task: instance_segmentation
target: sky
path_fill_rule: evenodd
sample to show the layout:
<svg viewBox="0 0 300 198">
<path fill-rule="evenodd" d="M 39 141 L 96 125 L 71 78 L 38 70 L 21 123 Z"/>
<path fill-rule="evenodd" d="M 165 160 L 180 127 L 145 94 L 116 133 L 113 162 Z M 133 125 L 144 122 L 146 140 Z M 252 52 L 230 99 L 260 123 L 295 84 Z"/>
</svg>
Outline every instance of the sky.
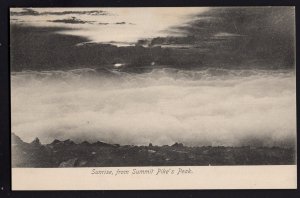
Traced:
<svg viewBox="0 0 300 198">
<path fill-rule="evenodd" d="M 134 46 L 137 42 L 146 47 L 160 46 L 169 48 L 174 47 L 192 50 L 186 52 L 190 55 L 196 52 L 201 54 L 205 53 L 207 57 L 201 60 L 207 60 L 208 65 L 228 62 L 229 65 L 259 65 L 259 67 L 266 67 L 276 68 L 280 67 L 289 68 L 295 66 L 295 8 L 291 6 L 262 6 L 258 7 L 188 7 L 148 8 L 144 7 L 134 8 L 23 8 L 12 8 L 10 13 L 11 19 L 11 24 L 20 24 L 13 26 L 21 29 L 18 36 L 12 34 L 11 38 L 34 38 L 34 29 L 39 29 L 38 36 L 45 34 L 47 39 L 50 32 L 83 37 L 77 46 L 90 42 L 96 42 L 97 44 L 108 43 L 115 46 Z M 185 56 L 185 60 L 195 59 L 197 55 L 193 58 Z M 31 34 L 26 34 L 26 27 L 30 30 Z M 28 43 L 27 48 L 33 45 Z M 63 36 L 58 34 L 51 34 L 58 36 Z M 39 42 L 44 42 L 44 38 Z"/>
<path fill-rule="evenodd" d="M 38 26 L 51 26 L 71 28 L 73 30 L 62 31 L 61 33 L 72 35 L 83 36 L 94 42 L 106 42 L 135 43 L 137 40 L 157 37 L 172 36 L 185 36 L 185 31 L 173 29 L 173 27 L 180 26 L 187 24 L 193 20 L 195 16 L 196 16 L 210 9 L 208 8 L 200 7 L 178 8 L 167 8 L 11 8 L 11 23 L 23 23 Z"/>
</svg>

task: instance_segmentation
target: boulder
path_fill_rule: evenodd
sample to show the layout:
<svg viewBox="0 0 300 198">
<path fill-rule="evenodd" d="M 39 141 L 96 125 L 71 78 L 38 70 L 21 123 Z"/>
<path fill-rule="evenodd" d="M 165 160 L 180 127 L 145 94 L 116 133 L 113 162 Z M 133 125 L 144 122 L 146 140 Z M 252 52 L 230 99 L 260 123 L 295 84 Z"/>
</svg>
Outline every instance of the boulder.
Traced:
<svg viewBox="0 0 300 198">
<path fill-rule="evenodd" d="M 76 161 L 77 163 L 78 158 L 74 158 L 70 159 L 66 161 L 61 162 L 59 166 L 60 167 L 75 167 Z"/>
</svg>

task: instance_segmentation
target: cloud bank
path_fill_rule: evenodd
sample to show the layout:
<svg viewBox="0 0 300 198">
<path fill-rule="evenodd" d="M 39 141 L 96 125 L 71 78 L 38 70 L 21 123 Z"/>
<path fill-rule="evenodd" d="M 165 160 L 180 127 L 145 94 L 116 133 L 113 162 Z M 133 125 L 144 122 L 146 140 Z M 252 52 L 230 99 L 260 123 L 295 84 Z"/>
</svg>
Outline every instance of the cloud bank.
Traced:
<svg viewBox="0 0 300 198">
<path fill-rule="evenodd" d="M 215 146 L 239 146 L 244 145 L 267 146 L 289 146 L 294 143 L 294 139 L 296 135 L 296 106 L 295 77 L 293 72 L 241 70 L 237 71 L 220 70 L 188 71 L 183 71 L 172 69 L 162 69 L 142 74 L 129 74 L 115 73 L 116 77 L 107 77 L 91 69 L 64 72 L 60 71 L 44 72 L 18 72 L 12 74 L 12 131 L 26 141 L 31 141 L 38 136 L 45 144 L 57 139 L 71 139 L 78 142 L 86 140 L 93 142 L 98 140 L 110 143 L 144 145 L 151 143 L 157 145 L 172 144 L 178 141 L 190 146 L 210 145 Z"/>
</svg>

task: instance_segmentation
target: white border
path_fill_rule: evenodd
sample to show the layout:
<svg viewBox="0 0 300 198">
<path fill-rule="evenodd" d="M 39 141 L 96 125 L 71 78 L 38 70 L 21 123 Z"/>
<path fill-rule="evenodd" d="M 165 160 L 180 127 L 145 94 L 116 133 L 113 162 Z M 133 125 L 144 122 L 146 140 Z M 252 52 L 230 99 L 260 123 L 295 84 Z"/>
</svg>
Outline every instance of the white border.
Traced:
<svg viewBox="0 0 300 198">
<path fill-rule="evenodd" d="M 188 166 L 180 167 L 176 166 L 166 167 L 106 167 L 84 168 L 12 168 L 12 190 L 126 190 L 136 190 L 175 189 L 297 189 L 297 165 L 276 165 L 274 166 Z M 140 170 L 146 170 L 153 169 L 153 174 L 127 174 L 129 175 L 92 174 L 93 170 L 102 171 L 112 171 L 115 173 L 118 169 L 123 170 L 127 170 L 132 173 L 133 169 Z M 173 174 L 160 174 L 156 175 L 158 169 L 175 170 Z M 176 175 L 179 168 L 190 170 L 190 173 Z"/>
</svg>

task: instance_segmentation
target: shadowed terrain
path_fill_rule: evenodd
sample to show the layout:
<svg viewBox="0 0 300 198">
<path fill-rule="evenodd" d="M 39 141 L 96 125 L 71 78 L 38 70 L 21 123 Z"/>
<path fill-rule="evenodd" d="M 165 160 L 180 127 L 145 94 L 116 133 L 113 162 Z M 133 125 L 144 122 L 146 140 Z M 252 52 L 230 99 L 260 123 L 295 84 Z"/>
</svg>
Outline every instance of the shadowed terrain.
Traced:
<svg viewBox="0 0 300 198">
<path fill-rule="evenodd" d="M 280 165 L 295 164 L 295 150 L 292 148 L 268 147 L 252 147 L 248 146 L 238 147 L 213 147 L 209 146 L 199 147 L 187 147 L 180 143 L 176 143 L 171 146 L 166 145 L 162 146 L 153 146 L 150 142 L 149 146 L 140 146 L 109 144 L 98 141 L 94 143 L 84 142 L 77 144 L 70 140 L 61 141 L 56 139 L 51 144 L 42 145 L 37 137 L 32 143 L 25 143 L 16 135 L 12 133 L 12 167 L 93 167 L 128 166 L 193 166 L 222 165 Z"/>
</svg>

